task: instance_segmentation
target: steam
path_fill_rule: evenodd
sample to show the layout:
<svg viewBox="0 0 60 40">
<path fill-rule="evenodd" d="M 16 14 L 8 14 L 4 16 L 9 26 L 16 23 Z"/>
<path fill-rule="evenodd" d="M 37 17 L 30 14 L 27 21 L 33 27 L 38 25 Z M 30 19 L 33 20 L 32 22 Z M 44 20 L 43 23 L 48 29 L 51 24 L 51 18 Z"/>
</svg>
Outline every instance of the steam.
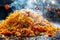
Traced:
<svg viewBox="0 0 60 40">
<path fill-rule="evenodd" d="M 42 1 L 44 0 L 13 0 L 13 3 L 10 4 L 10 7 L 14 7 L 13 8 L 18 10 L 24 8 L 35 9 L 36 5 L 37 6 L 38 4 L 39 6 L 44 4 L 42 3 L 46 0 Z"/>
<path fill-rule="evenodd" d="M 34 10 L 38 12 L 43 11 L 43 2 L 47 1 L 46 0 L 42 1 L 44 0 L 13 0 L 13 3 L 10 4 L 10 7 L 14 10 L 26 9 L 30 9 Z"/>
<path fill-rule="evenodd" d="M 36 0 L 29 0 L 28 2 L 27 0 L 27 5 L 24 7 L 30 9 L 34 9 L 35 7 L 34 2 L 36 2 Z"/>
<path fill-rule="evenodd" d="M 24 8 L 29 9 L 30 9 L 37 10 L 35 9 L 42 10 L 43 10 L 43 5 L 47 5 L 45 3 L 49 4 L 52 0 L 13 0 L 13 3 L 10 4 L 10 7 L 15 10 L 26 9 Z"/>
<path fill-rule="evenodd" d="M 18 10 L 24 8 L 27 2 L 27 0 L 13 0 L 13 3 L 10 4 L 10 8 L 11 6 L 13 10 L 14 9 Z"/>
<path fill-rule="evenodd" d="M 11 6 L 13 9 L 17 9 L 18 10 L 23 8 L 34 9 L 35 9 L 38 4 L 39 6 L 43 4 L 42 0 L 13 0 L 13 3 L 10 4 L 10 8 Z"/>
</svg>

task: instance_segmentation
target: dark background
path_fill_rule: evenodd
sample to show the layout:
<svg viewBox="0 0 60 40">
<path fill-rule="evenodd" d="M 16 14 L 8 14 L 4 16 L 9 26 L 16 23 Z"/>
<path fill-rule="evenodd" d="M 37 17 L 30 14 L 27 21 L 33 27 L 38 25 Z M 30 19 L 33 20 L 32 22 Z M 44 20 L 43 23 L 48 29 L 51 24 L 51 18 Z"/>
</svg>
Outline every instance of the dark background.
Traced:
<svg viewBox="0 0 60 40">
<path fill-rule="evenodd" d="M 7 4 L 8 4 L 8 5 L 12 3 L 12 0 L 0 0 L 0 20 L 7 18 L 5 17 L 8 16 L 8 15 L 12 10 L 10 7 L 7 11 L 4 7 L 4 5 Z"/>
</svg>

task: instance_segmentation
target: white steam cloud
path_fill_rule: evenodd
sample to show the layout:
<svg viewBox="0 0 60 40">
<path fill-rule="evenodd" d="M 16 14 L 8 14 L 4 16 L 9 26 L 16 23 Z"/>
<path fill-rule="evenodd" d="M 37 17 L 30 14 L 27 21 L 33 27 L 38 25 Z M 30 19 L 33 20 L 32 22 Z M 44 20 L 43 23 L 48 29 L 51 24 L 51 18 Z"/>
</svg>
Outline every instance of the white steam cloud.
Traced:
<svg viewBox="0 0 60 40">
<path fill-rule="evenodd" d="M 16 9 L 17 10 L 25 8 L 31 9 L 35 10 L 35 9 L 38 5 L 39 11 L 40 9 L 43 10 L 43 6 L 49 4 L 52 0 L 13 0 L 13 3 L 10 4 L 10 7 L 12 7 L 12 9 Z M 45 4 L 46 2 L 47 4 Z"/>
</svg>

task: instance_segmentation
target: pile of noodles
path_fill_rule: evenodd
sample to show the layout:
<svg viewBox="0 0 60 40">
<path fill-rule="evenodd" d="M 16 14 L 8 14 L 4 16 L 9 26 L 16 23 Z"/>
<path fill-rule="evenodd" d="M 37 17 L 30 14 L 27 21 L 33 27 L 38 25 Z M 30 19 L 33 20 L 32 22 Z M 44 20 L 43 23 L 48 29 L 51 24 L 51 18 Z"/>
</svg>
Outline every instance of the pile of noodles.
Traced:
<svg viewBox="0 0 60 40">
<path fill-rule="evenodd" d="M 24 9 L 20 10 L 17 10 L 10 14 L 6 19 L 1 22 L 0 27 L 0 34 L 8 36 L 12 36 L 10 35 L 15 36 L 21 36 L 19 37 L 24 36 L 36 36 L 42 33 L 47 34 L 55 34 L 57 30 L 57 28 L 56 28 L 52 25 L 45 19 L 41 17 L 38 13 L 32 10 Z"/>
</svg>

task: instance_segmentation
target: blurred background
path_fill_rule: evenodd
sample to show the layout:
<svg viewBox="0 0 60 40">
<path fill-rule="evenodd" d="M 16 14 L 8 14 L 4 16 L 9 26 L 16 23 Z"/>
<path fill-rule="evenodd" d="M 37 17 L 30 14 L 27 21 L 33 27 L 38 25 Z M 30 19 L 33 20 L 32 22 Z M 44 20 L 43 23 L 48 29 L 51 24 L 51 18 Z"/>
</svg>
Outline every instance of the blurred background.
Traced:
<svg viewBox="0 0 60 40">
<path fill-rule="evenodd" d="M 0 0 L 0 20 L 2 20 L 6 18 L 10 13 L 16 10 L 25 9 L 31 9 L 37 12 L 42 16 L 52 23 L 52 24 L 56 26 L 60 26 L 59 23 L 60 25 L 60 0 Z"/>
</svg>

